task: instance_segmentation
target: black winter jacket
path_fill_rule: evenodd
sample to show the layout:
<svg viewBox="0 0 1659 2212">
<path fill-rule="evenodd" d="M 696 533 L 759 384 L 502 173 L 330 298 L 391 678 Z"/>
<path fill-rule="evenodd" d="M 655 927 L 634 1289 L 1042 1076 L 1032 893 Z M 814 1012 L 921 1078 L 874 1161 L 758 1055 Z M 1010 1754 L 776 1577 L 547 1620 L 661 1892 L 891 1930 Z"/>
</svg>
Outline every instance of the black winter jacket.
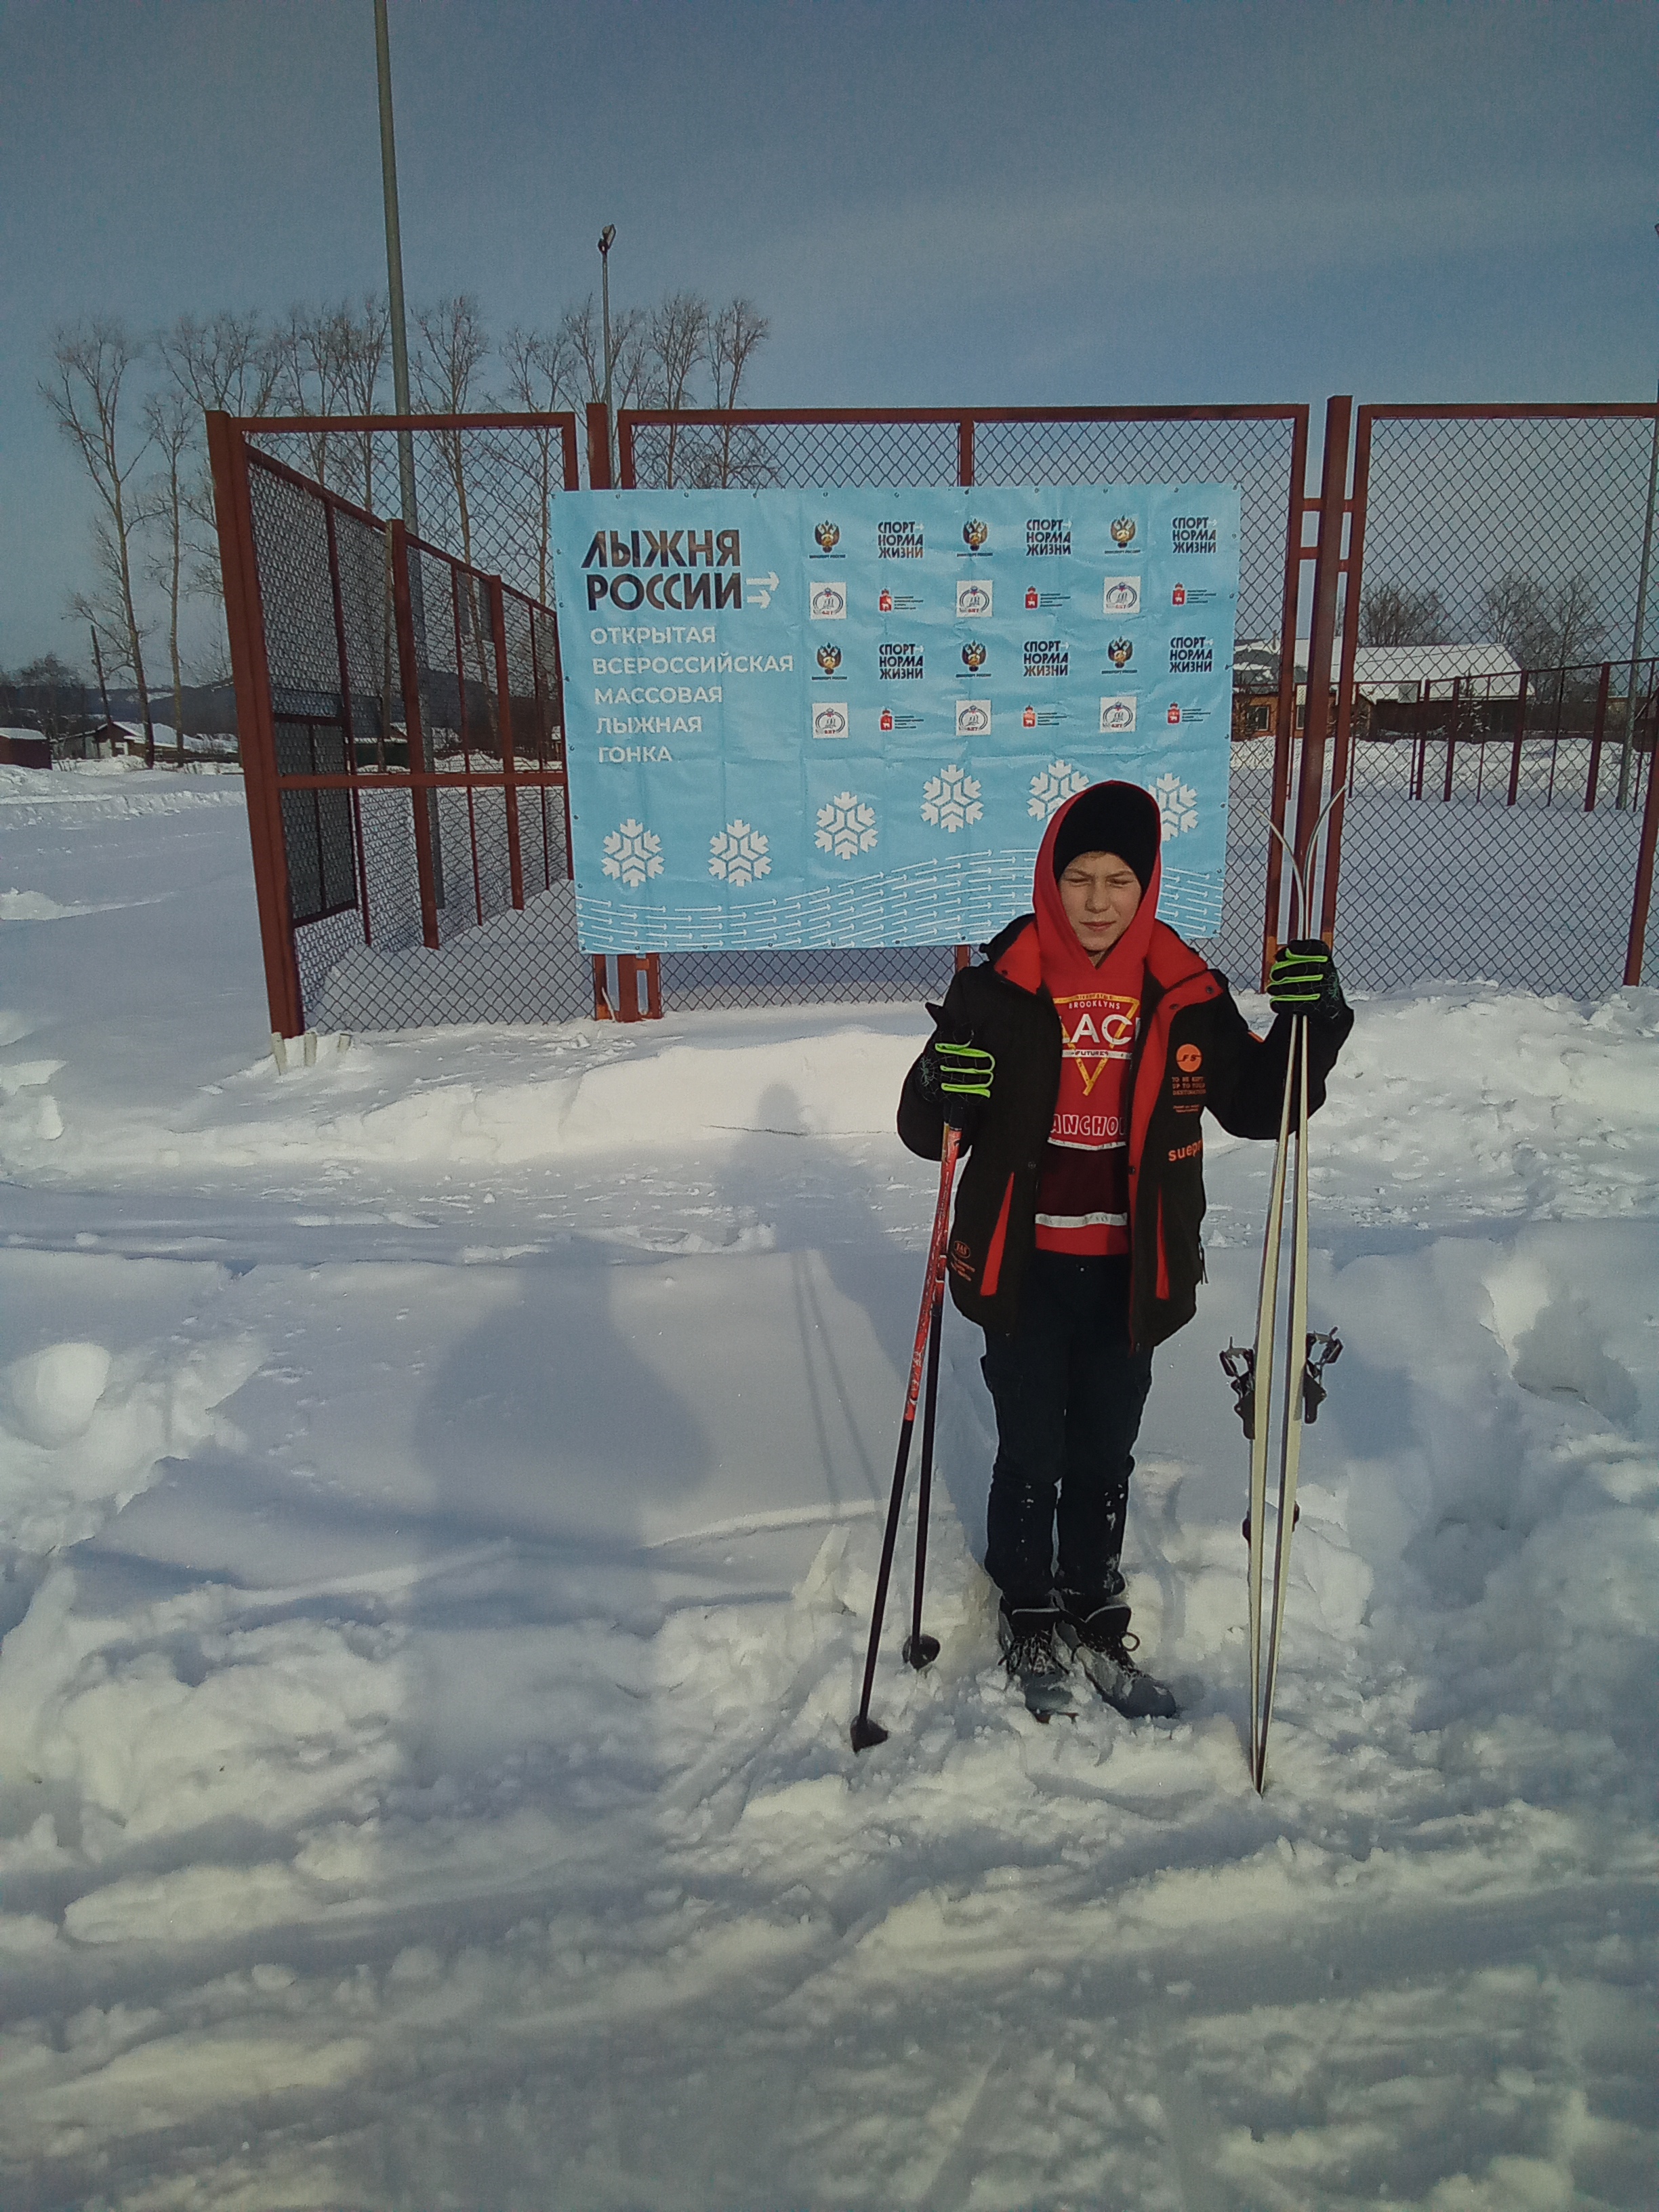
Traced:
<svg viewBox="0 0 1659 2212">
<path fill-rule="evenodd" d="M 1249 1030 L 1222 976 L 1164 924 L 1155 925 L 1148 953 L 1141 1021 L 1130 1073 L 1129 1200 L 1131 1258 L 1130 1333 L 1135 1346 L 1151 1348 L 1192 1319 L 1204 1265 L 1199 1232 L 1205 1212 L 1200 1117 L 1206 1107 L 1235 1136 L 1273 1139 L 1278 1135 L 1292 1019 L 1280 1015 L 1265 1040 Z M 996 1056 L 993 1088 L 961 1177 L 949 1250 L 951 1296 L 962 1313 L 988 1328 L 1012 1331 L 1036 1236 L 1036 1193 L 1060 1083 L 1062 1042 L 1060 1019 L 1046 988 L 1025 989 L 995 968 L 1036 918 L 1022 915 L 983 949 L 987 961 L 957 971 L 948 991 L 935 1035 L 984 1047 Z M 898 1109 L 898 1133 L 908 1149 L 924 1158 L 940 1158 L 944 1126 L 940 1104 L 922 1089 L 920 1059 L 908 1073 Z M 1347 1008 L 1336 1019 L 1309 1021 L 1310 1109 L 1323 1103 L 1326 1079 L 1354 1018 Z"/>
</svg>

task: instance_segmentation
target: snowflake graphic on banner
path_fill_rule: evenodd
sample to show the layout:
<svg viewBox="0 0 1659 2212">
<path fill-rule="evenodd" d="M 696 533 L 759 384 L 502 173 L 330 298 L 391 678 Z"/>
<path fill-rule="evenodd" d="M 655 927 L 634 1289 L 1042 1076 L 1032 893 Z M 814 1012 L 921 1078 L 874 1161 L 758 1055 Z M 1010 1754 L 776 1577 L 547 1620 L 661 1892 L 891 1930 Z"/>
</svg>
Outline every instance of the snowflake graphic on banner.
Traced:
<svg viewBox="0 0 1659 2212">
<path fill-rule="evenodd" d="M 844 861 L 874 848 L 878 840 L 873 809 L 851 792 L 842 792 L 817 811 L 817 847 Z"/>
<path fill-rule="evenodd" d="M 1160 808 L 1163 837 L 1167 840 L 1195 829 L 1198 823 L 1197 792 L 1170 772 L 1159 778 L 1152 789 Z"/>
<path fill-rule="evenodd" d="M 1067 798 L 1086 787 L 1087 777 L 1066 760 L 1058 758 L 1030 780 L 1030 816 L 1047 820 Z"/>
<path fill-rule="evenodd" d="M 647 879 L 663 873 L 660 837 L 631 816 L 603 840 L 601 870 L 606 877 L 620 879 L 629 888 L 640 888 Z"/>
<path fill-rule="evenodd" d="M 771 872 L 769 839 L 739 817 L 728 823 L 724 830 L 710 839 L 710 875 L 735 887 L 743 887 Z"/>
<path fill-rule="evenodd" d="M 982 818 L 980 781 L 953 763 L 925 782 L 921 811 L 923 821 L 952 834 Z"/>
</svg>

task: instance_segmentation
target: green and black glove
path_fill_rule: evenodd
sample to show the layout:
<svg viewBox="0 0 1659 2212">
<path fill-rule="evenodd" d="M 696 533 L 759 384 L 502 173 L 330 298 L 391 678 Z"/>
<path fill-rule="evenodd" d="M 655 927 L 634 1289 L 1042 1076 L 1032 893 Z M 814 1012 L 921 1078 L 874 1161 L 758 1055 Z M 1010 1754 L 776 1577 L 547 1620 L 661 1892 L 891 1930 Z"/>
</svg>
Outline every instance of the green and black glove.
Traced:
<svg viewBox="0 0 1659 2212">
<path fill-rule="evenodd" d="M 924 1094 L 939 1103 L 946 1122 L 970 1138 L 989 1102 L 995 1066 L 994 1054 L 969 1042 L 936 1034 L 921 1057 L 918 1082 Z M 931 1006 L 927 1009 L 939 1021 L 942 1010 Z"/>
<path fill-rule="evenodd" d="M 1347 1012 L 1332 952 L 1321 939 L 1304 939 L 1290 942 L 1279 949 L 1269 973 L 1268 998 L 1274 1012 L 1302 1013 L 1317 1020 L 1334 1020 Z"/>
</svg>

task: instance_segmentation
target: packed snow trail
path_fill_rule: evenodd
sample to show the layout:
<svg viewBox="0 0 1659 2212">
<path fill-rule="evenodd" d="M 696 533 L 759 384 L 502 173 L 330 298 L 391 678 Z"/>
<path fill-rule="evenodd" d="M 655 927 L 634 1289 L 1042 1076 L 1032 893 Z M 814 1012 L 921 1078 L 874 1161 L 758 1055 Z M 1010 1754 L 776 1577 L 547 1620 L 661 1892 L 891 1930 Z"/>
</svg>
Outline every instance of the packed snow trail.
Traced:
<svg viewBox="0 0 1659 2212">
<path fill-rule="evenodd" d="M 41 2206 L 1085 2208 L 1650 2207 L 1657 2194 L 1654 1692 L 1659 1625 L 1659 994 L 1626 992 L 1592 1009 L 1466 986 L 1363 1004 L 1314 1146 L 1310 1312 L 1340 1318 L 1349 1347 L 1306 1449 L 1267 1796 L 1249 1781 L 1242 1516 L 1248 1459 L 1215 1351 L 1249 1328 L 1270 1151 L 1211 1135 L 1209 1274 L 1196 1322 L 1160 1353 L 1130 1511 L 1134 1625 L 1188 1717 L 1131 1729 L 1099 1706 L 1044 1729 L 1006 1685 L 978 1553 L 993 1429 L 974 1331 L 946 1315 L 927 1616 L 942 1655 L 923 1676 L 899 1661 L 906 1607 L 891 1614 L 876 1705 L 892 1740 L 855 1760 L 848 1747 L 935 1176 L 890 1133 L 896 1083 L 927 1025 L 921 1009 L 811 1009 L 359 1040 L 280 1079 L 265 1054 L 240 811 L 156 779 L 171 811 L 53 811 L 1 829 L 0 883 L 23 896 L 0 927 L 0 2203 Z"/>
</svg>

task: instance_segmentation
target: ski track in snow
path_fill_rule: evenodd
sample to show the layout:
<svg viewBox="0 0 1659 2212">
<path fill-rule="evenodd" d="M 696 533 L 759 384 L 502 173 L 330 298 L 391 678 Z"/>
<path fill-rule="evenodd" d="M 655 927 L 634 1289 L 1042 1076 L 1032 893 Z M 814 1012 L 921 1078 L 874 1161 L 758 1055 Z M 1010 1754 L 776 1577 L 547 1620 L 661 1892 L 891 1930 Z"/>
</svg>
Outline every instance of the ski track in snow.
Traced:
<svg viewBox="0 0 1659 2212">
<path fill-rule="evenodd" d="M 848 1748 L 934 1178 L 890 1134 L 894 1091 L 926 1023 L 915 1007 L 702 1014 L 629 1032 L 589 1024 L 358 1038 L 280 1078 L 264 1055 L 258 945 L 235 781 L 61 798 L 7 772 L 0 875 L 41 903 L 9 923 L 0 1009 L 0 2204 L 99 2207 L 1103 2208 L 1211 2212 L 1390 2204 L 1473 2212 L 1659 2202 L 1654 1698 L 1659 1637 L 1659 993 L 1623 992 L 1593 1007 L 1462 985 L 1366 1002 L 1315 1135 L 1313 1325 L 1340 1322 L 1348 1347 L 1307 1448 L 1267 1796 L 1247 1782 L 1243 1446 L 1215 1351 L 1250 1328 L 1269 1151 L 1210 1133 L 1210 1277 L 1195 1323 L 1160 1354 L 1131 1506 L 1131 1592 L 1147 1656 L 1187 1701 L 1181 1723 L 1128 1728 L 1101 1706 L 1044 1729 L 1006 1691 L 977 1553 L 993 1431 L 972 1329 L 949 1316 L 927 1617 L 944 1649 L 924 1676 L 901 1665 L 914 1518 L 907 1517 L 874 1707 L 891 1741 L 856 1761 Z"/>
</svg>

